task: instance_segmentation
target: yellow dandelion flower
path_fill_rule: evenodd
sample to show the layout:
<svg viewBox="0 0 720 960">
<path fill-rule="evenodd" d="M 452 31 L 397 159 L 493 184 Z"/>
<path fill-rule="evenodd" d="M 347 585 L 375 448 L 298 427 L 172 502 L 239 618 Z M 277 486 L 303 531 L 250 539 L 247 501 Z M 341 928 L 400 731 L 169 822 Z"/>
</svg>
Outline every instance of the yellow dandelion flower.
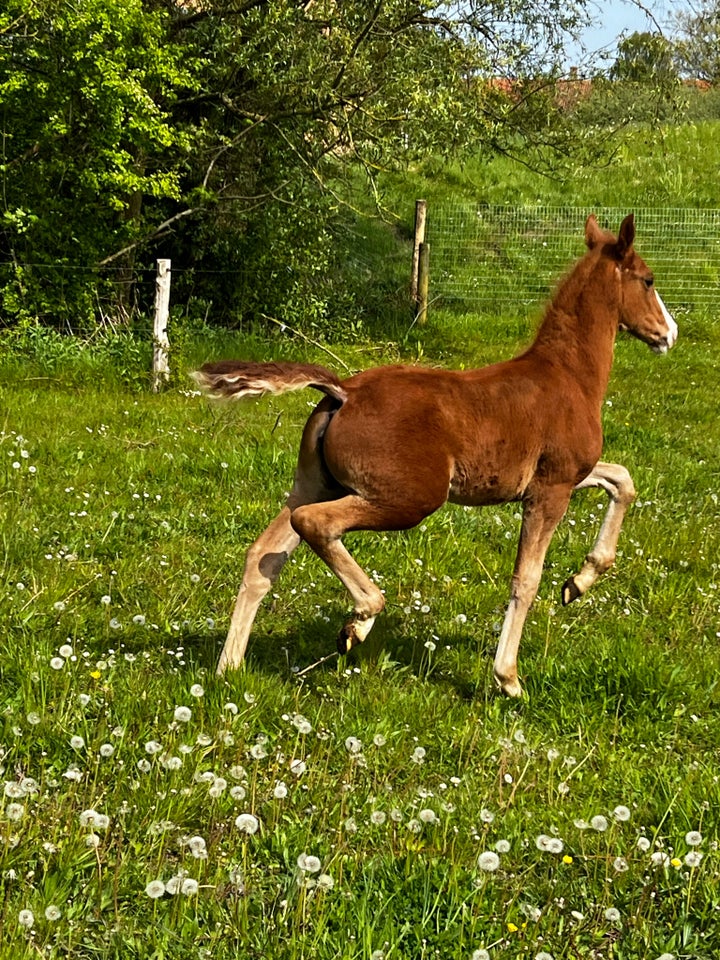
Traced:
<svg viewBox="0 0 720 960">
<path fill-rule="evenodd" d="M 681 860 L 677 858 L 673 858 L 670 862 L 673 867 L 678 868 L 683 865 Z"/>
<path fill-rule="evenodd" d="M 512 922 L 508 922 L 507 924 L 507 928 L 510 933 L 514 933 L 518 931 L 518 926 Z"/>
<path fill-rule="evenodd" d="M 93 670 L 90 674 L 90 677 L 96 680 L 100 679 L 101 675 L 101 672 L 97 670 Z"/>
<path fill-rule="evenodd" d="M 563 856 L 562 861 L 564 864 L 569 865 L 573 863 L 573 857 L 567 854 Z"/>
</svg>

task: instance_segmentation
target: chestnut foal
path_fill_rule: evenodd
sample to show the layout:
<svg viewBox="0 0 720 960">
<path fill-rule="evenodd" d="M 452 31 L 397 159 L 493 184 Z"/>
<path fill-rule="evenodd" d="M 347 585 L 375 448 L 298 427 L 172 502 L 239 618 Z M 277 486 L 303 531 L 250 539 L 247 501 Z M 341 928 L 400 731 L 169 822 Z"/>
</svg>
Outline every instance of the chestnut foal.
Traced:
<svg viewBox="0 0 720 960">
<path fill-rule="evenodd" d="M 634 217 L 625 217 L 617 237 L 601 229 L 592 215 L 584 226 L 587 251 L 558 288 L 532 345 L 518 357 L 480 369 L 459 371 L 403 366 L 376 367 L 342 380 L 324 367 L 297 363 L 248 363 L 233 361 L 206 364 L 193 376 L 214 397 L 243 397 L 313 387 L 327 394 L 310 415 L 303 433 L 294 485 L 284 508 L 248 551 L 243 579 L 217 672 L 241 665 L 257 609 L 290 554 L 303 539 L 346 586 L 355 606 L 337 641 L 341 654 L 366 639 L 385 597 L 345 549 L 341 537 L 350 530 L 386 531 L 412 528 L 446 502 L 477 506 L 521 501 L 523 509 L 522 527 L 507 609 L 494 662 L 494 677 L 504 694 L 521 696 L 516 660 L 524 621 L 537 591 L 547 547 L 575 489 L 603 487 L 611 500 L 598 536 L 581 569 L 562 588 L 563 604 L 578 598 L 612 564 L 624 515 L 635 494 L 629 471 L 619 465 L 599 462 L 602 446 L 601 407 L 609 379 L 617 330 L 623 327 L 661 354 L 675 344 L 678 328 L 654 288 L 653 274 L 634 250 Z"/>
</svg>

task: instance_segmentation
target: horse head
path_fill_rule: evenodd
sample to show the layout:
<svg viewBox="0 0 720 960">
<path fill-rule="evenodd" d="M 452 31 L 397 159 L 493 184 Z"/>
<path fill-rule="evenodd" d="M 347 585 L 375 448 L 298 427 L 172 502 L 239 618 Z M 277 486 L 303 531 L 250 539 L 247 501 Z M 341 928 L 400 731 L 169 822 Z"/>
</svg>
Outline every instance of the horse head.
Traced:
<svg viewBox="0 0 720 960">
<path fill-rule="evenodd" d="M 665 306 L 655 287 L 653 273 L 644 261 L 636 252 L 633 245 L 635 236 L 634 214 L 630 214 L 622 222 L 617 238 L 600 228 L 594 215 L 587 218 L 585 232 L 586 243 L 590 251 L 601 245 L 602 254 L 613 262 L 619 285 L 619 327 L 626 330 L 649 346 L 654 352 L 664 354 L 675 344 L 678 334 L 677 324 Z"/>
</svg>

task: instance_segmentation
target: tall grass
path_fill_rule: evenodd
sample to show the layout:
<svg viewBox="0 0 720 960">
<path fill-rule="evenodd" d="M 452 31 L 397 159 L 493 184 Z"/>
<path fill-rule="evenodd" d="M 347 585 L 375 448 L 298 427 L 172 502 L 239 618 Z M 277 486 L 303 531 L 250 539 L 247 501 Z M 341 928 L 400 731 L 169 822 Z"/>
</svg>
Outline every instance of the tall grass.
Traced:
<svg viewBox="0 0 720 960">
<path fill-rule="evenodd" d="M 93 351 L 51 363 L 17 352 L 3 362 L 0 383 L 0 654 L 2 767 L 0 956 L 37 957 L 393 958 L 599 958 L 651 960 L 664 956 L 712 960 L 720 951 L 718 824 L 719 538 L 716 393 L 718 330 L 711 317 L 681 320 L 679 345 L 664 359 L 621 336 L 605 408 L 606 458 L 625 463 L 640 494 L 627 519 L 617 565 L 583 600 L 563 609 L 559 587 L 581 564 L 607 503 L 602 493 L 578 494 L 550 549 L 539 596 L 526 628 L 519 664 L 528 695 L 522 702 L 507 702 L 493 693 L 490 662 L 506 601 L 520 521 L 516 504 L 481 512 L 449 506 L 409 533 L 348 537 L 353 553 L 387 593 L 387 610 L 358 654 L 316 663 L 331 651 L 348 602 L 343 590 L 311 553 L 298 549 L 258 618 L 245 668 L 218 680 L 213 674 L 248 544 L 277 511 L 291 480 L 300 430 L 314 398 L 308 393 L 226 407 L 211 406 L 181 382 L 153 397 L 131 376 L 113 376 Z M 469 365 L 508 356 L 528 338 L 523 320 L 447 316 L 392 348 L 392 355 Z M 337 365 L 325 352 L 300 341 L 185 345 L 186 358 L 221 352 L 288 356 Z M 352 369 L 379 361 L 373 344 L 331 348 Z"/>
</svg>

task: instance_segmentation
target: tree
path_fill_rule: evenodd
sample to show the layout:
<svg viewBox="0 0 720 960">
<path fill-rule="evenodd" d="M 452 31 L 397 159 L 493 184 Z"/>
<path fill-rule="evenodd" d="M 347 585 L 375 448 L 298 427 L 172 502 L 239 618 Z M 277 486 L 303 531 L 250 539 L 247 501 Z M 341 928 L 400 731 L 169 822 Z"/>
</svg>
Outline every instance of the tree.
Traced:
<svg viewBox="0 0 720 960">
<path fill-rule="evenodd" d="M 677 64 L 681 74 L 688 78 L 704 81 L 713 85 L 720 81 L 720 3 L 716 0 L 702 0 L 687 9 L 682 9 L 675 12 L 672 19 L 677 35 L 675 46 Z"/>
<path fill-rule="evenodd" d="M 677 75 L 674 64 L 672 43 L 659 32 L 635 32 L 620 41 L 616 60 L 610 72 L 611 79 L 639 83 L 653 83 L 675 79 Z"/>
<path fill-rule="evenodd" d="M 0 287 L 5 323 L 23 315 L 91 320 L 100 304 L 113 316 L 131 306 L 132 281 L 156 254 L 168 254 L 188 268 L 243 266 L 253 281 L 243 285 L 225 275 L 225 288 L 212 287 L 211 295 L 259 312 L 293 304 L 302 311 L 311 300 L 320 314 L 328 306 L 317 279 L 331 273 L 333 218 L 347 199 L 353 170 L 364 171 L 371 186 L 374 170 L 435 152 L 451 155 L 467 149 L 513 151 L 529 141 L 542 148 L 570 140 L 559 118 L 556 126 L 548 80 L 561 52 L 562 38 L 577 25 L 584 0 L 537 0 L 519 5 L 512 0 L 371 0 L 214 0 L 185 4 L 175 0 L 8 0 L 0 19 L 0 117 L 2 194 L 0 216 Z M 513 77 L 508 90 L 497 77 Z"/>
</svg>

